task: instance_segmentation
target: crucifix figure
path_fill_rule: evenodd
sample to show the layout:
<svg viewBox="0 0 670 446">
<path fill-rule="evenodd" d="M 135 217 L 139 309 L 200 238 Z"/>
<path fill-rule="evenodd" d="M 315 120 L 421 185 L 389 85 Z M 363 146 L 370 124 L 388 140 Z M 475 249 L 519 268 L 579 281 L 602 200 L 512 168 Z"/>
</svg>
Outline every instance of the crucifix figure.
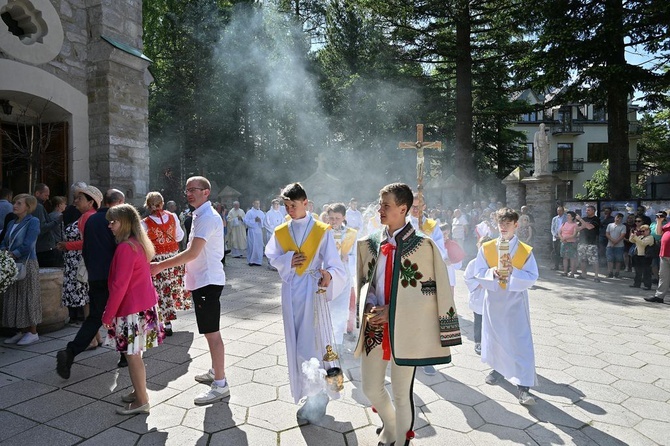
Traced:
<svg viewBox="0 0 670 446">
<path fill-rule="evenodd" d="M 425 160 L 424 155 L 424 149 L 442 149 L 441 141 L 425 142 L 423 139 L 423 124 L 417 124 L 417 137 L 416 142 L 400 142 L 398 148 L 401 149 L 413 149 L 417 151 L 417 181 L 418 197 L 421 202 L 423 202 L 423 181 Z"/>
</svg>

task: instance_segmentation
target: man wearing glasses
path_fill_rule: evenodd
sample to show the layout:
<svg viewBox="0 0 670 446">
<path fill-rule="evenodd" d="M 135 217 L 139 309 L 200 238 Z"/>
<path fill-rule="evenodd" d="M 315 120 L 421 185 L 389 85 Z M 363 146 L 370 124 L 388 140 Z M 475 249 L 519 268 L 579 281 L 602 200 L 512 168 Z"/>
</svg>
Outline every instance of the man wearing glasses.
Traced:
<svg viewBox="0 0 670 446">
<path fill-rule="evenodd" d="M 205 177 L 195 176 L 187 180 L 185 192 L 189 205 L 194 207 L 192 228 L 186 250 L 169 259 L 151 264 L 151 274 L 155 275 L 167 268 L 174 267 L 182 264 L 186 264 L 185 288 L 191 291 L 199 333 L 204 334 L 209 347 L 212 367 L 205 374 L 194 376 L 197 382 L 211 385 L 210 389 L 195 398 L 194 403 L 198 405 L 210 404 L 228 397 L 230 393 L 228 383 L 225 376 L 224 345 L 219 329 L 220 309 L 220 298 L 225 282 L 225 275 L 221 261 L 224 255 L 223 234 L 223 223 L 221 218 L 208 200 L 211 192 L 210 182 Z"/>
</svg>

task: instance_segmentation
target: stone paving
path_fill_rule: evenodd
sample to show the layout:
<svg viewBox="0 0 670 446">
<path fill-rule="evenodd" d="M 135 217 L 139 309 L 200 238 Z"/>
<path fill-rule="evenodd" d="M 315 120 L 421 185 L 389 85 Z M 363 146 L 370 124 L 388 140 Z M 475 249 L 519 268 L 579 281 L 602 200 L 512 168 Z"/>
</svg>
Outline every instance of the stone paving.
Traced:
<svg viewBox="0 0 670 446">
<path fill-rule="evenodd" d="M 222 297 L 221 331 L 226 343 L 227 374 L 231 384 L 230 400 L 203 407 L 193 406 L 193 397 L 207 388 L 192 378 L 210 367 L 205 339 L 196 332 L 194 313 L 185 311 L 173 325 L 176 333 L 163 344 L 145 355 L 152 414 L 123 417 L 114 413 L 130 383 L 127 369 L 116 369 L 117 354 L 105 347 L 78 356 L 70 380 L 63 380 L 55 373 L 55 354 L 75 335 L 76 326 L 40 336 L 41 341 L 28 347 L 0 346 L 0 445 L 245 445 L 260 446 L 333 445 L 375 445 L 375 429 L 380 423 L 361 391 L 360 370 L 350 351 L 354 343 L 348 342 L 342 358 L 347 380 L 341 399 L 330 402 L 326 417 L 317 425 L 298 425 L 289 391 L 277 273 L 248 265 L 241 259 L 229 259 L 226 268 L 228 282 Z M 540 384 L 534 391 L 539 403 L 530 409 L 519 405 L 512 384 L 486 385 L 483 380 L 489 370 L 473 352 L 472 320 L 463 283 L 457 283 L 456 298 L 464 336 L 463 345 L 453 349 L 453 364 L 438 367 L 438 375 L 428 377 L 418 370 L 415 388 L 417 415 L 415 445 L 493 445 L 516 444 L 539 445 L 670 445 L 670 305 L 645 303 L 643 291 L 629 288 L 630 279 L 603 279 L 602 283 L 558 277 L 556 272 L 541 268 L 541 279 L 531 294 L 531 314 Z"/>
</svg>

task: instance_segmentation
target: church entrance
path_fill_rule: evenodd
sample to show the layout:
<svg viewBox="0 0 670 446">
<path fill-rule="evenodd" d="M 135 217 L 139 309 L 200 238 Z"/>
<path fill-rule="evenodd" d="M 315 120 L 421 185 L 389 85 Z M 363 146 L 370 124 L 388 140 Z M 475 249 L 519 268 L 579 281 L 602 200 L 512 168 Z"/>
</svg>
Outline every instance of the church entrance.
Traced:
<svg viewBox="0 0 670 446">
<path fill-rule="evenodd" d="M 15 195 L 22 193 L 32 193 L 36 183 L 45 183 L 51 188 L 51 196 L 60 195 L 67 196 L 69 180 L 68 176 L 68 122 L 39 123 L 19 122 L 7 122 L 0 119 L 0 184 L 12 190 Z"/>
</svg>

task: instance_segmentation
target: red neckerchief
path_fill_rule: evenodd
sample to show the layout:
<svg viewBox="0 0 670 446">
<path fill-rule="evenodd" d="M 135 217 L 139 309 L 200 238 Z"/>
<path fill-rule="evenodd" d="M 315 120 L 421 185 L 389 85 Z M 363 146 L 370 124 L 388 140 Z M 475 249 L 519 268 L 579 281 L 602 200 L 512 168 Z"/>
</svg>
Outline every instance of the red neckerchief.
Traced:
<svg viewBox="0 0 670 446">
<path fill-rule="evenodd" d="M 381 246 L 381 251 L 386 257 L 384 284 L 384 297 L 386 306 L 390 305 L 390 297 L 393 272 L 393 256 L 396 246 L 387 242 Z M 382 341 L 383 360 L 389 361 L 391 357 L 391 349 L 388 323 L 385 323 L 383 329 L 384 329 Z M 388 313 L 388 307 L 387 309 L 387 315 Z"/>
</svg>

